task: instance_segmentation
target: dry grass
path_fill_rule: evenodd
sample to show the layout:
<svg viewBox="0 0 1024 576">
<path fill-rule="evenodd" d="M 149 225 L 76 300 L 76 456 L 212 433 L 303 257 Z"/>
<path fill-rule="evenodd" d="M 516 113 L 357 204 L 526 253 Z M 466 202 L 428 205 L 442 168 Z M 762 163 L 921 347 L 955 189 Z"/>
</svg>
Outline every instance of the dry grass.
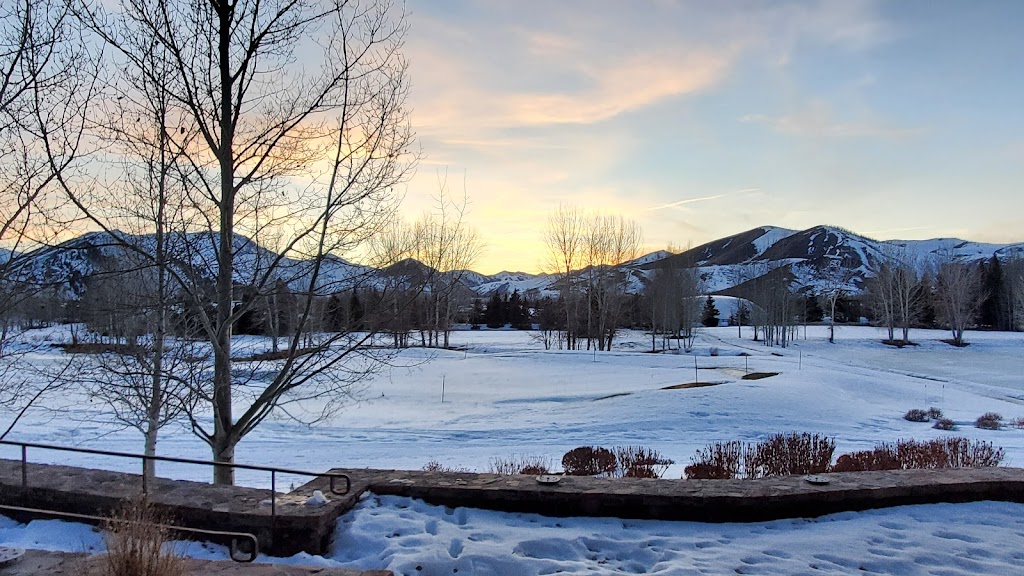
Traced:
<svg viewBox="0 0 1024 576">
<path fill-rule="evenodd" d="M 186 571 L 183 558 L 171 551 L 165 549 L 165 543 L 171 538 L 171 530 L 166 526 L 169 519 L 154 509 L 152 505 L 144 501 L 137 500 L 125 502 L 113 515 L 107 523 L 104 537 L 107 547 L 104 570 L 104 576 L 182 576 Z"/>
</svg>

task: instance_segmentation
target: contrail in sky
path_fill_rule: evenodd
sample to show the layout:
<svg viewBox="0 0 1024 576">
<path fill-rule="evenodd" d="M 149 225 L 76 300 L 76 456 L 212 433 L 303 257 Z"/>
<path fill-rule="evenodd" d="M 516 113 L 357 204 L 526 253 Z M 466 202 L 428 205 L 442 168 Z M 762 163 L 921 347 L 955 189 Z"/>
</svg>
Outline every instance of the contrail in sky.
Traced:
<svg viewBox="0 0 1024 576">
<path fill-rule="evenodd" d="M 666 204 L 645 209 L 645 211 L 661 210 L 667 208 L 672 208 L 691 203 L 692 203 L 717 199 L 736 194 L 756 191 L 760 188 L 750 188 L 712 196 L 686 199 Z"/>
</svg>

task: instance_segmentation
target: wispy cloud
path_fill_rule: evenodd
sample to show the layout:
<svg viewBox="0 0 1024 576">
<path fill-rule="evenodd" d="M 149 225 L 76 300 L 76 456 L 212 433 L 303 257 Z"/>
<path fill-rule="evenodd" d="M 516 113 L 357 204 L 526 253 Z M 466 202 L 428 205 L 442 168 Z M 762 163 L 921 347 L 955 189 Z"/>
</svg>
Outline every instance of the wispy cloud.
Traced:
<svg viewBox="0 0 1024 576">
<path fill-rule="evenodd" d="M 871 138 L 900 139 L 909 138 L 921 134 L 919 129 L 895 126 L 890 125 L 875 118 L 860 118 L 853 120 L 837 120 L 829 107 L 819 103 L 805 106 L 800 111 L 783 115 L 749 114 L 739 117 L 739 122 L 765 125 L 778 133 L 819 138 L 833 137 L 838 138 Z"/>
<path fill-rule="evenodd" d="M 679 207 L 688 204 L 707 201 L 714 200 L 738 194 L 759 191 L 759 188 L 751 188 L 710 196 L 693 198 L 689 198 L 661 205 L 647 208 L 643 211 L 653 211 Z"/>
</svg>

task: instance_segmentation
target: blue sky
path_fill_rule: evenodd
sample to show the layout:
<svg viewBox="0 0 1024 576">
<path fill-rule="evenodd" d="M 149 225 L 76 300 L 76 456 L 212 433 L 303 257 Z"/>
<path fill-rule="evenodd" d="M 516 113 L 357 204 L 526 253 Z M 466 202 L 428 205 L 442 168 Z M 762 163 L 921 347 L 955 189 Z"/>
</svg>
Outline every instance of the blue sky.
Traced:
<svg viewBox="0 0 1024 576">
<path fill-rule="evenodd" d="M 486 273 L 503 269 L 539 271 L 545 259 L 541 235 L 547 213 L 562 203 L 633 217 L 643 226 L 647 249 L 692 245 L 765 224 L 801 229 L 821 223 L 843 226 L 880 239 L 949 237 L 996 242 L 1024 242 L 1024 1 L 957 2 L 926 0 L 730 1 L 534 1 L 410 0 L 410 30 L 406 51 L 411 64 L 413 120 L 425 158 L 409 188 L 404 209 L 411 215 L 428 208 L 441 171 L 447 171 L 450 192 L 461 195 L 463 183 L 472 203 L 470 218 L 488 248 L 475 268 Z"/>
</svg>

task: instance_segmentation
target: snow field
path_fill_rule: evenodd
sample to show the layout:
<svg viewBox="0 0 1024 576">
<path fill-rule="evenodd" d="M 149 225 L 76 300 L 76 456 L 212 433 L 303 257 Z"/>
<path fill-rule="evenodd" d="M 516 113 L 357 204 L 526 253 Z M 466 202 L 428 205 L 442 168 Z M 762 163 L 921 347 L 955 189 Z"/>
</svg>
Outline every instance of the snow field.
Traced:
<svg viewBox="0 0 1024 576">
<path fill-rule="evenodd" d="M 238 461 L 313 470 L 336 467 L 419 468 L 433 459 L 447 466 L 486 470 L 491 458 L 524 455 L 545 457 L 557 468 L 563 453 L 579 445 L 645 445 L 676 461 L 665 476 L 678 479 L 693 452 L 712 441 L 756 441 L 776 432 L 809 431 L 835 437 L 838 454 L 904 438 L 924 440 L 958 434 L 1005 448 L 1007 465 L 1024 466 L 1024 429 L 978 430 L 972 424 L 980 414 L 994 410 L 1009 420 L 1024 414 L 1024 334 L 968 332 L 971 347 L 957 349 L 941 342 L 945 331 L 911 331 L 919 346 L 897 349 L 880 344 L 884 330 L 843 326 L 836 329 L 837 344 L 827 343 L 827 327 L 812 327 L 785 349 L 768 348 L 736 336 L 735 326 L 700 331 L 694 354 L 651 353 L 649 336 L 627 331 L 611 353 L 545 350 L 526 333 L 513 331 L 457 332 L 452 343 L 466 350 L 405 350 L 365 385 L 360 401 L 323 425 L 311 428 L 282 420 L 267 422 L 239 444 Z M 334 553 L 328 558 L 297 556 L 286 562 L 391 569 L 403 574 L 586 574 L 641 573 L 664 574 L 843 574 L 861 571 L 892 574 L 1018 574 L 1024 561 L 1024 504 L 998 503 L 917 506 L 757 524 L 718 524 L 553 518 L 431 506 L 415 500 L 370 496 L 340 521 Z M 12 439 L 139 452 L 142 438 L 107 422 L 98 405 L 67 396 L 50 407 L 63 411 L 36 410 L 12 435 Z M 0 519 L 0 545 L 102 550 L 90 529 L 57 522 L 18 525 Z M 160 454 L 207 459 L 207 449 L 185 430 L 167 429 L 160 440 Z M 31 452 L 31 459 L 137 472 L 138 464 L 83 455 Z M 901 419 L 907 409 L 939 407 L 960 429 L 947 433 Z M 160 464 L 160 475 L 206 481 L 210 472 L 202 467 Z M 239 472 L 240 484 L 268 487 L 268 475 Z M 192 544 L 188 553 L 205 557 L 225 557 L 223 550 Z M 747 365 L 751 371 L 780 373 L 776 376 L 750 382 L 740 379 Z M 694 389 L 662 390 L 666 387 L 695 381 L 722 383 Z M 61 362 L 59 350 L 41 350 L 37 362 Z M 306 482 L 306 478 L 280 479 L 279 487 Z M 0 449 L 0 457 L 17 457 L 12 449 Z"/>
</svg>

